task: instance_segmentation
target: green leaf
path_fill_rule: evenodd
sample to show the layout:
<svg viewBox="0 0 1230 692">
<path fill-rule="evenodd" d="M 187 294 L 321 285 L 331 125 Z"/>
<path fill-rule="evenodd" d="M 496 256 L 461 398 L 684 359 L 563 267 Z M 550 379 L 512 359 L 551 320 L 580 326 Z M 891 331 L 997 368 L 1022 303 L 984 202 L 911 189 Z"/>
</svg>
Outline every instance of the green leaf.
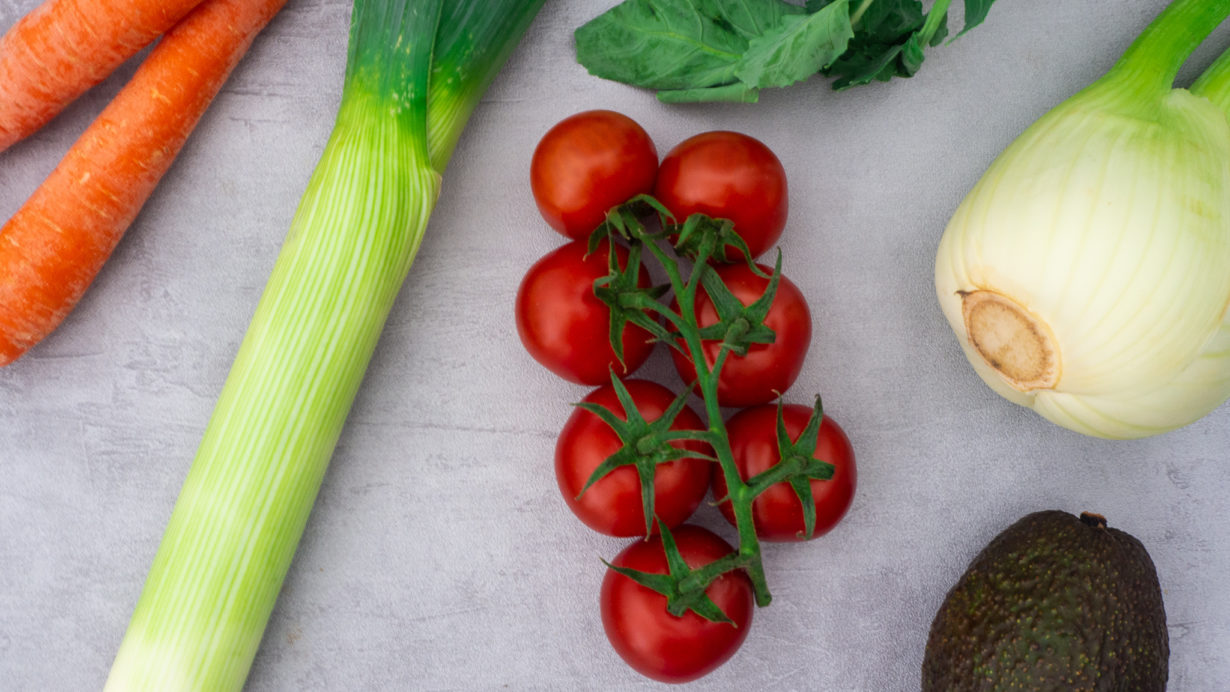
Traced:
<svg viewBox="0 0 1230 692">
<path fill-rule="evenodd" d="M 920 34 L 915 34 L 908 39 L 901 51 L 899 57 L 899 64 L 901 76 L 909 77 L 914 75 L 920 67 L 924 59 L 924 48 Z"/>
<path fill-rule="evenodd" d="M 834 90 L 840 91 L 855 86 L 865 85 L 875 81 L 888 81 L 895 73 L 896 59 L 903 46 L 897 45 L 884 48 L 883 52 L 847 56 L 826 71 L 826 75 L 837 77 L 833 85 Z"/>
<path fill-rule="evenodd" d="M 850 49 L 824 73 L 837 78 L 833 85 L 835 91 L 876 81 L 887 81 L 895 77 L 908 78 L 918 72 L 925 58 L 924 47 L 939 45 L 948 36 L 947 15 L 950 0 L 942 0 L 935 3 L 929 13 L 924 14 L 920 0 L 875 0 L 862 17 Z"/>
<path fill-rule="evenodd" d="M 802 8 L 777 0 L 627 0 L 577 29 L 576 33 L 577 59 L 593 75 L 643 87 L 664 90 L 694 90 L 736 83 L 735 68 L 747 50 L 751 39 L 767 32 L 786 16 L 803 12 Z"/>
<path fill-rule="evenodd" d="M 952 0 L 937 0 L 928 12 L 923 28 L 917 31 L 911 38 L 917 37 L 920 43 L 932 46 L 939 45 L 948 32 L 947 25 L 948 9 Z"/>
<path fill-rule="evenodd" d="M 899 72 L 898 58 L 906 41 L 924 27 L 925 17 L 921 0 L 876 0 L 867 7 L 856 28 L 856 36 L 847 52 L 829 68 L 825 70 L 825 74 L 837 78 L 833 85 L 836 91 L 877 81 L 886 81 L 895 76 L 906 76 Z"/>
<path fill-rule="evenodd" d="M 935 33 L 927 43 L 928 46 L 934 47 L 940 45 L 948 35 L 947 16 L 946 14 L 941 17 Z"/>
<path fill-rule="evenodd" d="M 784 87 L 807 79 L 832 63 L 845 52 L 854 34 L 850 22 L 848 0 L 839 0 L 810 15 L 787 15 L 774 29 L 750 40 L 747 51 L 734 71 L 735 76 L 746 85 L 758 87 Z"/>
<path fill-rule="evenodd" d="M 994 0 L 964 0 L 964 25 L 957 37 L 961 36 L 984 21 Z"/>
<path fill-rule="evenodd" d="M 883 44 L 898 44 L 902 38 L 915 32 L 923 26 L 925 15 L 921 0 L 874 0 L 862 17 L 859 29 L 865 42 L 877 42 Z"/>
<path fill-rule="evenodd" d="M 948 36 L 948 11 L 953 0 L 935 0 L 925 13 L 922 0 L 808 0 L 803 7 L 780 0 L 626 0 L 576 31 L 578 60 L 594 75 L 657 90 L 660 101 L 674 103 L 721 101 L 751 103 L 757 101 L 761 88 L 790 86 L 818 72 L 833 79 L 834 90 L 916 74 L 924 59 L 924 48 L 941 44 Z M 958 37 L 984 21 L 994 0 L 964 0 L 965 25 Z"/>
</svg>

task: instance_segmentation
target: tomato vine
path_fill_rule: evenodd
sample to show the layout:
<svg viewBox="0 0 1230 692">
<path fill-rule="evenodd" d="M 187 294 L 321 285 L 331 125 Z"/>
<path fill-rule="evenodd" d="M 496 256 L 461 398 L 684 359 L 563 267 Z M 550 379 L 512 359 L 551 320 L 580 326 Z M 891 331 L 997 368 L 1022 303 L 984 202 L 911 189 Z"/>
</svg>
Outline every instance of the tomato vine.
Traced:
<svg viewBox="0 0 1230 692">
<path fill-rule="evenodd" d="M 532 357 L 564 379 L 598 387 L 579 403 L 556 441 L 556 480 L 572 513 L 594 530 L 613 536 L 645 536 L 608 562 L 600 598 L 604 627 L 614 649 L 637 671 L 661 681 L 682 682 L 705 675 L 728 659 L 742 643 L 754 609 L 772 601 L 760 541 L 805 540 L 828 531 L 844 516 L 854 492 L 853 450 L 841 429 L 824 415 L 819 396 L 810 407 L 780 401 L 800 371 L 811 342 L 811 315 L 801 291 L 783 275 L 780 250 L 770 269 L 754 259 L 776 242 L 787 217 L 785 172 L 764 143 L 735 132 L 705 132 L 674 147 L 657 170 L 654 144 L 635 121 L 605 110 L 572 115 L 546 133 L 531 162 L 532 190 L 546 222 L 574 241 L 536 262 L 521 283 L 516 300 L 518 334 Z M 678 395 L 658 383 L 627 378 L 645 362 L 656 341 L 667 345 L 683 385 Z M 734 547 L 707 529 L 686 523 L 709 490 L 739 537 Z M 687 405 L 694 393 L 703 401 L 703 418 Z M 723 407 L 746 407 L 724 422 Z"/>
<path fill-rule="evenodd" d="M 735 246 L 753 272 L 763 274 L 731 223 L 694 213 L 680 224 L 660 202 L 644 194 L 611 211 L 603 224 L 589 238 L 591 252 L 619 238 L 629 244 L 628 260 L 623 267 L 612 261 L 610 275 L 595 281 L 595 293 L 611 310 L 611 345 L 618 350 L 625 327 L 631 323 L 654 335 L 656 339 L 682 352 L 693 364 L 708 423 L 707 431 L 679 432 L 674 439 L 699 439 L 711 446 L 727 489 L 726 497 L 717 500 L 731 504 L 739 537 L 736 551 L 699 569 L 663 575 L 616 570 L 666 597 L 673 615 L 689 609 L 712 621 L 725 621 L 701 598 L 708 585 L 729 571 L 742 570 L 749 576 L 758 606 L 767 606 L 771 599 L 752 511 L 754 500 L 774 485 L 785 481 L 795 490 L 804 513 L 806 538 L 813 536 L 815 513 L 810 481 L 832 479 L 834 466 L 812 456 L 823 414 L 820 397 L 801 436 L 791 441 L 779 413 L 778 422 L 779 465 L 744 481 L 733 457 L 721 410 L 718 388 L 721 372 L 731 355 L 745 355 L 753 344 L 771 344 L 776 334 L 764 323 L 782 278 L 780 250 L 763 295 L 746 307 L 729 291 L 710 261 L 725 245 Z M 669 280 L 668 285 L 643 288 L 636 283 L 646 251 L 656 259 Z M 695 312 L 701 287 L 717 307 L 719 322 L 702 328 Z M 675 568 L 682 564 L 668 526 L 657 525 L 670 564 Z M 616 466 L 628 463 L 644 464 L 649 455 L 631 461 L 615 458 L 595 471 L 586 487 Z M 706 357 L 705 340 L 720 340 L 721 348 L 711 365 Z M 653 500 L 651 483 L 642 487 L 647 523 Z M 641 219 L 656 215 L 659 230 L 651 230 Z M 673 293 L 677 311 L 661 299 Z M 690 259 L 691 273 L 685 276 L 682 257 Z M 685 389 L 678 399 L 677 411 L 690 393 Z M 611 382 L 618 392 L 623 387 L 614 375 Z"/>
</svg>

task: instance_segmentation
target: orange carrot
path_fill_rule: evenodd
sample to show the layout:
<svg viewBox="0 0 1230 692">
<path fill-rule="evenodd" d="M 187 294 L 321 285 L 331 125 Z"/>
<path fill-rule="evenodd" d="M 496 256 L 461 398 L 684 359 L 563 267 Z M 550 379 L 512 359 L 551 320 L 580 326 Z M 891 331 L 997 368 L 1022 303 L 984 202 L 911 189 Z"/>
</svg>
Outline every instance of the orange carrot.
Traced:
<svg viewBox="0 0 1230 692">
<path fill-rule="evenodd" d="M 287 0 L 206 0 L 163 37 L 126 86 L 74 144 L 65 157 L 33 195 L 0 230 L 0 366 L 10 363 L 57 327 L 81 297 L 180 150 L 196 123 L 255 37 Z"/>
<path fill-rule="evenodd" d="M 116 68 L 169 29 L 202 1 L 200 0 L 47 0 L 13 25 L 0 40 L 0 151 L 37 130 L 77 97 L 109 75 Z"/>
</svg>

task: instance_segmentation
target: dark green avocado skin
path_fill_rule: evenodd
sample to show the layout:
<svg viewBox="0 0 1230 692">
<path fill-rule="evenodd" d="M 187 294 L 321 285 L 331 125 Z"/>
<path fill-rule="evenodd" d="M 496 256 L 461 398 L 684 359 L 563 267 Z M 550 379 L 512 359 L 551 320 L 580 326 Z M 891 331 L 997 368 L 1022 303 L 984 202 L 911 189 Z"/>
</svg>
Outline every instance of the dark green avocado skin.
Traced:
<svg viewBox="0 0 1230 692">
<path fill-rule="evenodd" d="M 1088 514 L 1078 517 L 1062 511 L 1045 511 L 1027 515 L 1004 531 L 982 550 L 947 596 L 932 624 L 922 669 L 922 692 L 954 692 L 989 690 L 1149 692 L 1167 687 L 1169 646 L 1162 595 L 1153 562 L 1140 541 L 1125 532 L 1107 527 L 1104 518 Z"/>
</svg>

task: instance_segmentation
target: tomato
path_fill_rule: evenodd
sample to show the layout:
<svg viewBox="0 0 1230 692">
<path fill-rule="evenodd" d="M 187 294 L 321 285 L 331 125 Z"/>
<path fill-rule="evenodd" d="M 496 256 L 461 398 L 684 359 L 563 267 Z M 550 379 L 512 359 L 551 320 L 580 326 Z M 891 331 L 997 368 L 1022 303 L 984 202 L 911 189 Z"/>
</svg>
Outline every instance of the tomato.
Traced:
<svg viewBox="0 0 1230 692">
<path fill-rule="evenodd" d="M 682 142 L 668 153 L 659 168 L 653 195 L 668 208 L 680 223 L 690 214 L 699 213 L 732 221 L 734 229 L 747 244 L 752 257 L 762 254 L 777 242 L 785 226 L 788 213 L 788 197 L 785 171 L 780 161 L 766 145 L 751 137 L 736 132 L 716 131 L 697 135 Z M 726 251 L 732 259 L 742 255 L 729 246 Z"/>
<path fill-rule="evenodd" d="M 835 466 L 833 478 L 826 481 L 811 479 L 810 484 L 816 511 L 816 519 L 813 538 L 829 531 L 839 522 L 849 508 L 855 492 L 857 476 L 853 449 L 847 436 L 834 420 L 826 414 L 820 424 L 814 457 Z M 740 411 L 726 423 L 732 454 L 741 477 L 745 480 L 774 466 L 780 461 L 776 435 L 777 406 L 769 404 Z M 753 519 L 758 537 L 767 541 L 802 541 L 805 525 L 799 497 L 788 483 L 782 482 L 773 485 L 753 501 Z M 789 437 L 797 442 L 813 411 L 807 406 L 792 404 L 783 406 L 783 418 Z M 714 497 L 724 498 L 728 489 L 721 473 L 714 475 Z M 731 525 L 736 524 L 733 509 L 729 502 L 723 502 L 718 506 Z"/>
<path fill-rule="evenodd" d="M 645 536 L 646 528 L 639 477 L 636 467 L 626 466 L 615 469 L 580 494 L 594 470 L 623 446 L 614 430 L 596 415 L 577 407 L 566 423 L 558 439 L 555 452 L 556 477 L 562 494 L 569 507 L 587 526 L 603 534 L 620 537 Z M 686 458 L 656 465 L 654 477 L 654 514 L 669 527 L 677 526 L 692 515 L 709 490 L 712 462 L 699 458 Z M 657 383 L 641 380 L 628 380 L 624 382 L 641 416 L 649 423 L 660 418 L 675 398 L 675 393 Z M 623 421 L 626 417 L 612 385 L 608 384 L 590 393 L 584 400 L 612 411 Z M 686 429 L 703 430 L 706 426 L 690 408 L 684 407 L 671 426 L 672 430 Z M 689 441 L 675 444 L 701 453 L 710 453 L 707 444 Z"/>
<path fill-rule="evenodd" d="M 586 241 L 573 241 L 545 255 L 529 269 L 518 290 L 515 309 L 517 329 L 523 344 L 534 359 L 561 377 L 575 383 L 594 386 L 610 381 L 609 367 L 622 374 L 629 374 L 641 366 L 650 355 L 653 345 L 647 331 L 630 324 L 626 327 L 622 340 L 626 369 L 621 367 L 610 344 L 610 310 L 593 293 L 593 281 L 608 274 L 609 245 L 604 243 L 592 255 L 586 256 Z M 617 257 L 622 267 L 628 256 L 627 249 L 617 245 Z M 648 272 L 642 267 L 638 278 L 642 285 L 649 285 Z"/>
<path fill-rule="evenodd" d="M 708 585 L 705 593 L 735 624 L 713 622 L 689 610 L 679 618 L 668 613 L 666 597 L 612 570 L 608 570 L 601 585 L 600 606 L 605 632 L 616 652 L 638 672 L 661 682 L 680 683 L 696 679 L 710 673 L 731 657 L 746 638 L 754 609 L 751 583 L 743 572 L 729 572 Z M 722 538 L 702 527 L 684 525 L 673 533 L 680 554 L 689 567 L 696 569 L 727 555 L 733 550 Z M 647 541 L 639 541 L 627 547 L 612 561 L 613 565 L 651 573 L 668 573 L 668 566 L 661 539 L 656 536 Z"/>
<path fill-rule="evenodd" d="M 726 358 L 718 382 L 718 398 L 722 406 L 746 407 L 771 401 L 791 386 L 801 370 L 811 339 L 811 316 L 805 299 L 795 284 L 783 275 L 764 323 L 776 333 L 773 344 L 753 344 L 743 358 L 730 353 Z M 719 265 L 716 270 L 734 296 L 745 306 L 753 303 L 764 294 L 770 280 L 757 275 L 745 264 Z M 701 328 L 717 323 L 720 319 L 708 295 L 701 290 L 696 297 L 696 313 Z M 675 349 L 671 349 L 675 368 L 685 383 L 691 383 L 697 377 L 691 359 Z M 703 344 L 707 361 L 711 368 L 720 350 L 721 341 L 708 341 Z M 761 266 L 761 270 L 770 275 L 771 269 Z"/>
<path fill-rule="evenodd" d="M 648 134 L 632 119 L 609 110 L 594 110 L 576 114 L 565 119 L 550 129 L 538 144 L 531 160 L 531 189 L 541 214 L 551 227 L 570 238 L 584 238 L 602 223 L 608 210 L 639 194 L 646 194 L 652 191 L 658 165 L 658 154 Z"/>
</svg>

